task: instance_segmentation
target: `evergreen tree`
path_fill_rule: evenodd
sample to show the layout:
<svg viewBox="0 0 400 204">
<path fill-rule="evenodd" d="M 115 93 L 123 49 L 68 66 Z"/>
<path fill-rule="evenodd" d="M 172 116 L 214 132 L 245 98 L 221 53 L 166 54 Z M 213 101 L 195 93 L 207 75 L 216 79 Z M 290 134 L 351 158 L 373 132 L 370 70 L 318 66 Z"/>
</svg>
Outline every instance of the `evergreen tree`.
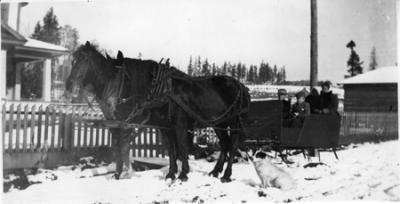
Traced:
<svg viewBox="0 0 400 204">
<path fill-rule="evenodd" d="M 227 75 L 228 66 L 226 61 L 225 61 L 222 67 L 221 71 L 221 75 Z"/>
<path fill-rule="evenodd" d="M 200 75 L 201 67 L 201 63 L 202 65 L 201 61 L 201 57 L 199 56 L 198 56 L 196 61 L 195 62 L 193 74 L 193 76 L 198 76 Z"/>
<path fill-rule="evenodd" d="M 259 83 L 263 83 L 267 82 L 268 74 L 268 72 L 266 64 L 263 63 L 265 62 L 261 62 L 259 70 Z"/>
<path fill-rule="evenodd" d="M 272 79 L 273 77 L 272 82 L 273 83 L 277 82 L 278 76 L 277 77 L 278 72 L 277 67 L 278 66 L 274 65 L 273 70 L 273 75 Z"/>
<path fill-rule="evenodd" d="M 265 64 L 266 80 L 267 82 L 271 82 L 272 83 L 274 79 L 273 72 L 273 71 L 269 64 L 267 64 L 269 63 Z"/>
<path fill-rule="evenodd" d="M 190 56 L 189 63 L 187 68 L 187 72 L 189 76 L 193 76 L 193 67 L 192 60 L 192 56 Z"/>
<path fill-rule="evenodd" d="M 246 79 L 247 68 L 245 64 L 242 64 L 241 75 L 242 76 L 241 79 L 243 82 L 247 80 Z"/>
<path fill-rule="evenodd" d="M 32 38 L 46 42 L 47 42 L 59 45 L 61 40 L 60 36 L 60 32 L 59 32 L 61 28 L 59 25 L 57 17 L 54 13 L 54 11 L 52 7 L 51 7 L 43 19 L 43 26 L 41 26 L 39 22 L 36 24 L 34 32 L 31 36 Z"/>
<path fill-rule="evenodd" d="M 254 83 L 255 82 L 254 77 L 254 72 L 253 65 L 250 65 L 249 70 L 247 74 L 247 82 L 252 83 Z"/>
<path fill-rule="evenodd" d="M 285 83 L 286 80 L 286 73 L 285 66 L 283 66 L 282 69 L 282 78 Z"/>
<path fill-rule="evenodd" d="M 374 70 L 376 69 L 378 64 L 377 61 L 376 53 L 376 49 L 377 48 L 373 47 L 371 52 L 370 59 L 369 68 L 370 70 Z"/>
<path fill-rule="evenodd" d="M 254 83 L 258 84 L 259 83 L 258 78 L 258 69 L 256 65 L 254 65 L 253 68 L 253 77 Z"/>
<path fill-rule="evenodd" d="M 345 46 L 351 50 L 351 53 L 348 61 L 347 62 L 347 66 L 350 68 L 347 70 L 349 74 L 344 77 L 352 77 L 357 75 L 363 73 L 362 63 L 364 62 L 360 61 L 360 57 L 359 56 L 354 49 L 356 46 L 355 42 L 351 40 L 351 41 Z"/>
<path fill-rule="evenodd" d="M 230 66 L 231 68 L 230 69 L 231 77 L 236 78 L 237 76 L 237 74 L 236 65 L 232 65 Z"/>
<path fill-rule="evenodd" d="M 240 61 L 237 65 L 237 70 L 236 68 L 237 74 L 236 72 L 237 78 L 239 81 L 240 81 L 242 77 L 242 65 Z"/>
<path fill-rule="evenodd" d="M 209 67 L 209 64 L 207 58 L 206 58 L 202 66 L 201 73 L 202 76 L 209 76 L 211 75 Z"/>
<path fill-rule="evenodd" d="M 211 75 L 214 76 L 218 75 L 218 69 L 215 64 L 216 63 L 212 63 L 212 66 Z"/>
<path fill-rule="evenodd" d="M 38 39 L 41 31 L 42 29 L 40 22 L 38 21 L 35 26 L 33 34 L 32 33 L 31 38 L 36 39 Z"/>
</svg>

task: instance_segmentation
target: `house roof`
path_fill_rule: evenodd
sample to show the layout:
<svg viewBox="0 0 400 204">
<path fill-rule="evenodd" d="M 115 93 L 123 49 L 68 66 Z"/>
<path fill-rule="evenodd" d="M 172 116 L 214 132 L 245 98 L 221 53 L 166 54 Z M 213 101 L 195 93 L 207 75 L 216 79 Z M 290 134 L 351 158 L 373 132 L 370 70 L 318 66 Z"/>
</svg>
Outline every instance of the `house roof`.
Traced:
<svg viewBox="0 0 400 204">
<path fill-rule="evenodd" d="M 41 41 L 29 38 L 27 38 L 27 42 L 24 44 L 23 48 L 26 49 L 32 48 L 33 49 L 37 49 L 53 51 L 62 52 L 68 52 L 68 49 L 64 47 L 56 45 Z"/>
<path fill-rule="evenodd" d="M 56 45 L 37 40 L 29 38 L 27 38 L 26 37 L 27 41 L 24 45 L 19 45 L 15 47 L 14 57 L 15 57 L 17 62 L 22 62 L 41 61 L 50 58 L 66 54 L 70 51 L 69 50 L 61 46 Z"/>
<path fill-rule="evenodd" d="M 349 78 L 345 79 L 338 84 L 381 84 L 394 83 L 398 83 L 398 76 L 399 78 L 398 71 L 398 67 L 396 66 L 392 66 L 390 67 L 386 67 L 378 68 L 375 70 L 371 71 Z"/>
<path fill-rule="evenodd" d="M 27 39 L 12 28 L 5 23 L 3 22 L 1 22 L 1 38 L 2 44 L 23 45 L 21 44 L 24 44 L 27 40 Z"/>
<path fill-rule="evenodd" d="M 13 56 L 17 63 L 22 62 L 29 62 L 33 61 L 42 60 L 49 58 L 66 54 L 70 51 L 67 48 L 60 46 L 26 37 L 22 35 L 5 23 L 3 21 L 1 24 L 1 40 L 2 47 L 9 48 L 15 48 L 15 52 L 13 52 Z"/>
</svg>

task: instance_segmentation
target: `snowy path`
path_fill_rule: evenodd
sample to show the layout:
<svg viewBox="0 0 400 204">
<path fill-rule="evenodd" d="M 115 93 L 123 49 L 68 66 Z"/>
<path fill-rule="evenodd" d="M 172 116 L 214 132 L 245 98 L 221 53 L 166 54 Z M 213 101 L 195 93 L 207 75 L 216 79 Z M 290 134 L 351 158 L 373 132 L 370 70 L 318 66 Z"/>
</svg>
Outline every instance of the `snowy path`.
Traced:
<svg viewBox="0 0 400 204">
<path fill-rule="evenodd" d="M 259 180 L 252 166 L 246 163 L 234 164 L 232 177 L 234 181 L 230 183 L 222 183 L 217 179 L 207 176 L 208 171 L 212 169 L 214 163 L 209 163 L 203 160 L 190 162 L 192 171 L 189 175 L 189 181 L 183 184 L 175 183 L 169 187 L 164 180 L 166 169 L 137 172 L 137 176 L 127 180 L 108 180 L 106 176 L 102 176 L 87 178 L 77 178 L 77 172 L 71 172 L 55 171 L 54 173 L 58 176 L 58 180 L 33 185 L 24 190 L 14 190 L 3 195 L 4 203 L 141 203 L 147 203 L 168 201 L 173 202 L 231 202 L 241 203 L 248 202 L 277 201 L 281 202 L 305 200 L 313 201 L 318 200 L 332 201 L 347 200 L 400 200 L 399 159 L 399 146 L 397 140 L 378 144 L 364 144 L 354 148 L 350 147 L 346 150 L 338 151 L 340 160 L 336 160 L 331 152 L 321 153 L 321 157 L 326 166 L 319 166 L 315 168 L 302 168 L 307 162 L 301 154 L 290 158 L 296 162 L 289 167 L 282 164 L 277 164 L 290 173 L 297 183 L 297 189 L 286 192 L 274 188 L 264 189 L 265 197 L 259 197 Z"/>
</svg>

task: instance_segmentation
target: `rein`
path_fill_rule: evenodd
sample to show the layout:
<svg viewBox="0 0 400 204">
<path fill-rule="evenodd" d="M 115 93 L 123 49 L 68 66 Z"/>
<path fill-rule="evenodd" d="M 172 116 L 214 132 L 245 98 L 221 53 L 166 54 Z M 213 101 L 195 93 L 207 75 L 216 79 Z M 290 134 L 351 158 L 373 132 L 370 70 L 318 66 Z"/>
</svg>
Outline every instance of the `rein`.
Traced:
<svg viewBox="0 0 400 204">
<path fill-rule="evenodd" d="M 213 124 L 216 124 L 223 121 L 233 117 L 237 115 L 239 115 L 247 111 L 245 110 L 241 111 L 232 115 L 233 116 L 227 117 L 226 117 L 237 104 L 240 99 L 240 107 L 242 104 L 242 98 L 241 96 L 243 91 L 242 88 L 240 88 L 236 97 L 234 101 L 224 113 L 220 115 L 215 119 L 211 120 L 205 120 L 199 116 L 194 112 L 186 105 L 177 98 L 173 96 L 169 96 L 170 99 L 180 107 L 187 113 L 197 121 L 201 123 L 202 125 L 206 127 L 210 127 L 214 129 L 228 131 L 238 131 L 242 129 L 240 128 L 235 129 L 227 128 L 223 128 L 217 127 Z"/>
<path fill-rule="evenodd" d="M 153 79 L 151 84 L 151 88 L 146 96 L 146 100 L 142 104 L 138 104 L 137 106 L 133 108 L 127 119 L 124 120 L 127 122 L 139 115 L 140 115 L 147 109 L 158 107 L 166 103 L 167 99 L 166 95 L 170 92 L 171 88 L 170 81 L 171 74 L 176 71 L 169 66 L 169 58 L 164 65 L 162 62 L 163 60 L 162 58 L 157 67 L 153 72 Z M 149 113 L 148 116 L 142 123 L 143 124 L 147 122 L 151 118 Z M 134 97 L 134 95 L 127 98 L 130 99 Z M 123 87 L 123 84 L 121 84 L 120 91 Z M 126 66 L 123 66 L 123 69 L 126 69 Z"/>
</svg>

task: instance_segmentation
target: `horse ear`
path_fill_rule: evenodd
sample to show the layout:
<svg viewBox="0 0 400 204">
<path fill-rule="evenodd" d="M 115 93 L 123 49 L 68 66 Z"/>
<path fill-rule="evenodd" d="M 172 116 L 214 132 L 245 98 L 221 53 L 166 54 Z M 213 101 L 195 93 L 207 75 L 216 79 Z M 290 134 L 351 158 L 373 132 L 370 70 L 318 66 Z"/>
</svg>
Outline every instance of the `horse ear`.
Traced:
<svg viewBox="0 0 400 204">
<path fill-rule="evenodd" d="M 124 57 L 122 52 L 120 51 L 118 51 L 117 58 L 118 59 L 123 59 Z"/>
<path fill-rule="evenodd" d="M 107 60 L 112 60 L 112 59 L 108 54 L 107 52 L 106 55 Z"/>
<path fill-rule="evenodd" d="M 88 46 L 86 47 L 90 46 L 90 42 L 88 41 L 87 40 L 85 46 Z"/>
</svg>

